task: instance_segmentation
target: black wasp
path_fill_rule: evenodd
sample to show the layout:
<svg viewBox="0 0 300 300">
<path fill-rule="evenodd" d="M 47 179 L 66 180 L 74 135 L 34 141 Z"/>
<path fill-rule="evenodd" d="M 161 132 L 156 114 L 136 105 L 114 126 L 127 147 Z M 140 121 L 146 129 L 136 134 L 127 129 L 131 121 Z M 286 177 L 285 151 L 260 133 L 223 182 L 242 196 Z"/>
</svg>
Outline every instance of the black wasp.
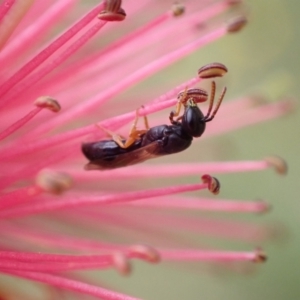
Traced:
<svg viewBox="0 0 300 300">
<path fill-rule="evenodd" d="M 172 125 L 161 125 L 149 128 L 147 117 L 144 116 L 145 130 L 137 130 L 136 127 L 138 120 L 138 110 L 132 127 L 129 136 L 126 140 L 104 128 L 101 128 L 113 138 L 109 140 L 104 140 L 82 144 L 82 152 L 90 162 L 85 167 L 86 170 L 101 170 L 118 168 L 136 164 L 147 160 L 153 158 L 180 152 L 188 148 L 191 144 L 194 137 L 200 137 L 205 130 L 207 122 L 211 121 L 215 116 L 225 95 L 226 89 L 225 87 L 219 99 L 213 112 L 212 113 L 216 87 L 215 82 L 212 82 L 210 100 L 207 114 L 205 116 L 196 103 L 207 101 L 208 96 L 207 92 L 201 89 L 188 89 L 178 94 L 178 102 L 175 110 L 170 113 L 169 118 Z M 209 78 L 221 76 L 228 71 L 224 65 L 217 63 L 213 63 L 200 68 L 198 73 L 201 78 Z M 182 105 L 184 109 L 183 115 L 179 116 Z"/>
</svg>

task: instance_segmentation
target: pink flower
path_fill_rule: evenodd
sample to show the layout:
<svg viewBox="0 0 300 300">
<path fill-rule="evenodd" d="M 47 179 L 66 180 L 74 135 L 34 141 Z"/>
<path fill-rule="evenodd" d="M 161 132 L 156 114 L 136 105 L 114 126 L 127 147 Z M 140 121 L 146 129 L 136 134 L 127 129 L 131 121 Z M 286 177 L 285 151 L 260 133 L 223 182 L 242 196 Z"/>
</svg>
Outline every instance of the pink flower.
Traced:
<svg viewBox="0 0 300 300">
<path fill-rule="evenodd" d="M 169 112 L 176 105 L 178 92 L 211 80 L 198 77 L 196 73 L 200 66 L 198 61 L 190 72 L 191 77 L 178 85 L 177 78 L 154 79 L 145 86 L 140 83 L 147 78 L 159 78 L 159 72 L 208 44 L 239 30 L 246 22 L 243 17 L 232 18 L 224 24 L 223 19 L 229 9 L 238 5 L 237 1 L 224 1 L 212 2 L 188 1 L 186 12 L 181 4 L 174 4 L 171 9 L 158 1 L 154 5 L 149 1 L 126 1 L 121 8 L 121 1 L 108 1 L 104 3 L 79 5 L 76 0 L 54 1 L 11 1 L 2 2 L 0 9 L 0 57 L 2 78 L 0 88 L 1 127 L 0 138 L 1 142 L 0 155 L 2 173 L 0 202 L 1 212 L 0 271 L 4 274 L 47 284 L 57 299 L 65 290 L 88 295 L 103 299 L 137 299 L 104 287 L 103 283 L 87 275 L 86 270 L 103 270 L 115 268 L 122 274 L 130 274 L 132 261 L 138 259 L 152 263 L 163 261 L 181 261 L 225 263 L 244 261 L 265 261 L 265 253 L 261 250 L 240 251 L 216 249 L 207 244 L 200 245 L 193 240 L 200 234 L 216 237 L 235 239 L 256 245 L 267 238 L 269 233 L 265 228 L 242 222 L 202 218 L 193 212 L 199 210 L 250 213 L 259 213 L 268 210 L 269 205 L 262 201 L 242 201 L 207 197 L 204 191 L 203 196 L 182 193 L 204 190 L 216 191 L 215 182 L 209 174 L 261 171 L 275 166 L 280 173 L 286 172 L 283 160 L 275 157 L 258 161 L 238 161 L 203 163 L 197 161 L 175 162 L 166 157 L 133 166 L 103 171 L 86 171 L 83 167 L 87 162 L 80 149 L 82 142 L 105 139 L 105 133 L 99 126 L 126 136 L 128 129 L 122 132 L 121 127 L 133 121 L 137 108 L 140 116 L 149 116 L 150 126 L 167 124 Z M 249 97 L 229 101 L 225 100 L 213 121 L 208 123 L 204 138 L 281 116 L 289 110 L 290 103 L 285 101 L 269 104 L 261 103 L 257 105 L 256 99 Z M 198 152 L 202 138 L 194 140 L 191 148 Z M 14 284 L 7 288 L 9 295 L 14 295 Z M 127 90 L 140 84 L 136 93 Z M 163 110 L 162 118 L 151 114 Z M 218 79 L 218 87 L 224 83 Z M 187 180 L 184 176 L 194 176 Z"/>
</svg>

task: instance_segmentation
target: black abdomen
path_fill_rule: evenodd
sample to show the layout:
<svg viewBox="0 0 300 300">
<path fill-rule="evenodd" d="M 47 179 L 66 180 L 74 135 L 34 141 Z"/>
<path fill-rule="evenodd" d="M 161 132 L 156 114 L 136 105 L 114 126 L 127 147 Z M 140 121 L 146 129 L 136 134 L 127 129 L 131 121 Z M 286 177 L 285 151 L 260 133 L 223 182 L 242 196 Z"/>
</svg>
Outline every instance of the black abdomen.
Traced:
<svg viewBox="0 0 300 300">
<path fill-rule="evenodd" d="M 93 161 L 102 159 L 103 160 L 110 161 L 114 159 L 116 155 L 118 155 L 132 151 L 139 148 L 140 146 L 141 141 L 139 140 L 135 141 L 135 143 L 129 147 L 125 149 L 122 148 L 112 140 L 104 140 L 96 142 L 84 143 L 83 143 L 81 148 L 83 153 L 86 157 L 88 160 Z"/>
</svg>

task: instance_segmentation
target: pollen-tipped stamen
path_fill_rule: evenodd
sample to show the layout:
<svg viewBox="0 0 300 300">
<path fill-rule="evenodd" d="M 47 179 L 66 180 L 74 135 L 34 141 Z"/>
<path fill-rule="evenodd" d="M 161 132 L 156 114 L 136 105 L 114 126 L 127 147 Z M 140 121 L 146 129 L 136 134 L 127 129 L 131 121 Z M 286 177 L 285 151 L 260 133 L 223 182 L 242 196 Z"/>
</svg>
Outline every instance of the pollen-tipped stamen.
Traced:
<svg viewBox="0 0 300 300">
<path fill-rule="evenodd" d="M 286 161 L 280 157 L 276 156 L 269 156 L 271 157 L 266 157 L 265 160 L 269 166 L 273 167 L 276 171 L 278 174 L 285 175 L 287 173 L 288 167 Z"/>
<path fill-rule="evenodd" d="M 58 121 L 61 117 L 65 123 L 66 122 L 84 114 L 96 108 L 99 109 L 99 106 L 103 104 L 110 99 L 131 86 L 139 82 L 147 77 L 180 59 L 191 53 L 200 47 L 212 42 L 220 38 L 226 34 L 226 27 L 219 27 L 206 35 L 180 48 L 173 51 L 146 65 L 122 80 L 118 82 L 92 98 L 87 100 L 83 103 L 74 106 L 65 113 L 60 115 L 62 116 L 58 118 Z"/>
<path fill-rule="evenodd" d="M 244 252 L 209 251 L 207 250 L 203 251 L 199 250 L 176 250 L 178 251 L 173 250 L 167 251 L 169 250 L 160 250 L 162 258 L 165 260 L 188 261 L 213 261 L 228 262 L 241 261 L 264 262 L 266 259 L 266 255 L 262 251 Z"/>
<path fill-rule="evenodd" d="M 2 140 L 8 136 L 12 134 L 27 123 L 35 116 L 44 108 L 46 108 L 54 112 L 58 112 L 61 108 L 58 102 L 54 99 L 48 96 L 42 96 L 44 97 L 39 97 L 34 103 L 37 107 L 38 108 L 34 109 L 27 114 L 22 118 L 17 121 L 2 132 L 0 134 L 0 140 Z"/>
<path fill-rule="evenodd" d="M 121 7 L 122 1 L 120 0 L 105 0 L 104 3 L 104 10 L 102 11 L 98 14 L 98 18 L 104 21 L 122 21 L 125 19 L 126 15 L 125 10 Z"/>
<path fill-rule="evenodd" d="M 224 199 L 201 198 L 195 197 L 180 196 L 173 197 L 163 198 L 158 198 L 146 200 L 139 201 L 132 204 L 134 206 L 141 207 L 174 209 L 188 209 L 192 210 L 215 211 L 229 212 L 244 213 L 267 213 L 270 209 L 270 204 L 265 201 L 260 200 L 252 201 L 243 201 Z"/>
<path fill-rule="evenodd" d="M 211 63 L 202 67 L 198 70 L 198 74 L 199 78 L 206 79 L 214 78 L 217 77 L 221 77 L 225 75 L 228 71 L 228 70 L 225 65 L 224 65 L 220 63 Z"/>
<path fill-rule="evenodd" d="M 51 285 L 61 289 L 65 289 L 85 294 L 97 297 L 101 299 L 110 300 L 138 300 L 138 298 L 131 297 L 123 294 L 118 293 L 102 288 L 98 286 L 91 285 L 83 282 L 70 279 L 66 277 L 44 273 L 24 271 L 1 270 L 5 273 L 11 274 L 11 275 L 29 279 Z"/>
<path fill-rule="evenodd" d="M 43 169 L 37 174 L 36 179 L 36 185 L 38 186 L 45 191 L 54 194 L 58 195 L 61 194 L 67 190 L 72 186 L 72 179 L 70 175 L 63 173 L 61 173 L 47 169 Z"/>
<path fill-rule="evenodd" d="M 151 246 L 145 245 L 134 245 L 130 247 L 128 253 L 129 257 L 139 258 L 147 261 L 151 263 L 156 263 L 160 262 L 161 258 L 159 253 L 156 249 Z"/>
<path fill-rule="evenodd" d="M 214 194 L 216 195 L 219 194 L 220 188 L 220 183 L 218 179 L 207 174 L 206 174 L 201 177 L 201 178 L 204 183 L 207 183 L 209 191 Z"/>
<path fill-rule="evenodd" d="M 83 197 L 64 196 L 64 201 L 55 202 L 49 201 L 45 201 L 41 203 L 35 203 L 31 205 L 0 212 L 0 217 L 7 218 L 34 214 L 48 211 L 61 210 L 67 208 L 76 207 L 84 205 L 94 205 L 92 204 L 102 205 L 127 203 L 133 201 L 154 197 L 176 194 L 190 191 L 194 191 L 206 189 L 210 187 L 212 193 L 216 193 L 218 189 L 218 184 L 208 175 L 205 176 L 206 183 L 181 185 L 147 190 L 145 190 L 132 192 L 111 194 L 100 196 L 81 196 Z M 41 187 L 50 191 L 56 192 L 56 184 L 49 183 L 46 181 Z M 58 187 L 58 192 L 61 190 Z"/>
<path fill-rule="evenodd" d="M 116 180 L 138 178 L 150 178 L 187 176 L 201 174 L 208 172 L 208 173 L 221 174 L 243 172 L 243 173 L 250 172 L 254 172 L 266 170 L 274 167 L 274 164 L 269 161 L 263 160 L 236 161 L 216 162 L 190 163 L 179 163 L 156 165 L 155 166 L 147 165 L 139 166 L 141 165 L 132 166 L 125 169 L 122 168 L 113 170 L 109 170 L 98 173 L 89 173 L 81 171 L 72 171 L 72 175 L 79 180 L 104 180 L 107 178 Z"/>
<path fill-rule="evenodd" d="M 103 4 L 101 3 L 79 21 L 77 22 L 58 38 L 55 40 L 26 64 L 0 86 L 0 95 L 2 96 L 6 94 L 10 90 L 18 83 L 32 72 L 38 67 L 49 57 L 59 49 L 78 32 L 81 30 L 93 20 L 99 11 L 99 9 L 103 8 Z M 2 100 L 2 104 L 6 102 Z"/>
<path fill-rule="evenodd" d="M 234 33 L 239 32 L 247 23 L 247 21 L 246 17 L 242 16 L 232 19 L 229 23 L 228 22 L 227 29 L 228 33 Z"/>
<path fill-rule="evenodd" d="M 121 275 L 125 276 L 130 274 L 132 269 L 130 262 L 126 255 L 122 252 L 120 251 L 116 251 L 112 256 L 112 260 L 113 264 L 116 269 Z"/>
</svg>

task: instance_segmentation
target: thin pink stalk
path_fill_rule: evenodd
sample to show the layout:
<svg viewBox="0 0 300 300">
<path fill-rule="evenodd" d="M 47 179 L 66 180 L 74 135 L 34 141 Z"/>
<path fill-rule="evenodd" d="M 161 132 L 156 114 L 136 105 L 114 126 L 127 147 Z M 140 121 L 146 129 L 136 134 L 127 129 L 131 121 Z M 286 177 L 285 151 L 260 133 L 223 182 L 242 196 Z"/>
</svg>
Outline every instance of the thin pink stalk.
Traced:
<svg viewBox="0 0 300 300">
<path fill-rule="evenodd" d="M 9 260 L 23 262 L 32 262 L 36 263 L 41 262 L 68 263 L 83 262 L 106 262 L 111 260 L 111 255 L 106 254 L 104 255 L 71 255 L 59 254 L 37 253 L 30 252 L 12 251 L 0 251 L 0 260 Z"/>
<path fill-rule="evenodd" d="M 255 107 L 259 107 L 259 102 L 260 100 L 256 97 L 251 96 L 241 97 L 233 99 L 229 99 L 229 101 L 228 102 L 226 97 L 226 101 L 222 103 L 222 107 L 221 108 L 218 112 L 216 119 L 217 121 L 220 117 L 221 118 L 231 119 L 233 110 L 234 111 L 244 113 L 242 112 L 247 112 L 247 110 L 252 109 Z M 206 111 L 206 108 L 201 108 L 202 111 Z M 220 84 L 219 87 L 221 86 Z"/>
<path fill-rule="evenodd" d="M 60 48 L 77 33 L 90 23 L 104 7 L 103 2 L 94 8 L 79 21 L 77 22 L 69 29 L 55 40 L 48 46 L 26 64 L 18 71 L 11 77 L 3 83 L 0 87 L 0 95 L 3 96 L 18 83 L 32 72 L 38 67 L 49 57 Z M 2 106 L 6 102 L 2 100 Z"/>
<path fill-rule="evenodd" d="M 176 197 L 168 198 L 158 198 L 146 200 L 139 201 L 132 204 L 133 206 L 149 208 L 155 208 L 178 209 L 189 209 L 193 210 L 216 211 L 234 212 L 251 213 L 260 213 L 268 211 L 270 207 L 268 203 L 260 200 L 254 201 L 242 201 L 223 199 L 202 198 L 184 197 L 180 197 Z"/>
<path fill-rule="evenodd" d="M 139 214 L 136 210 L 130 209 L 128 214 L 128 208 L 124 206 L 120 207 L 115 205 L 113 213 L 103 207 L 102 211 L 96 210 L 85 212 L 79 208 L 71 214 L 71 215 L 65 212 L 59 212 L 63 215 L 60 218 L 67 219 L 70 224 L 78 224 L 78 222 L 96 230 L 103 230 L 104 227 L 115 239 L 121 238 L 125 235 L 128 240 L 141 240 L 146 243 L 155 245 L 169 243 L 178 245 L 178 235 L 168 235 L 167 241 L 165 240 L 164 229 L 165 229 L 170 233 L 175 228 L 180 228 L 178 227 L 163 227 L 158 223 L 153 224 L 152 220 L 148 219 L 145 223 L 142 216 L 135 218 L 135 213 Z M 102 225 L 99 224 L 99 219 L 102 219 Z M 75 221 L 77 217 L 78 221 L 76 223 Z M 123 208 L 123 214 L 121 211 Z"/>
<path fill-rule="evenodd" d="M 55 232 L 51 232 L 51 229 L 43 230 L 41 231 L 37 226 L 26 224 L 21 228 L 13 224 L 7 224 L 3 222 L 0 227 L 1 235 L 5 236 L 9 235 L 9 238 L 13 238 L 17 240 L 19 244 L 20 240 L 24 244 L 29 244 L 35 246 L 42 245 L 56 249 L 60 249 L 63 251 L 77 251 L 81 253 L 86 252 L 90 253 L 92 252 L 99 253 L 99 251 L 113 251 L 124 250 L 124 246 L 113 244 L 103 242 L 91 239 L 84 238 L 74 237 L 60 233 Z"/>
<path fill-rule="evenodd" d="M 291 110 L 293 103 L 289 100 L 266 105 L 261 107 L 253 108 L 251 114 L 247 112 L 244 117 L 237 116 L 238 120 L 232 121 L 227 120 L 222 126 L 214 127 L 214 121 L 207 129 L 206 135 L 219 134 L 223 132 L 235 129 L 250 123 L 251 124 L 264 121 L 278 117 Z M 51 137 L 46 140 L 43 140 L 27 144 L 27 145 L 21 148 L 15 146 L 3 148 L 0 154 L 0 159 L 12 158 L 12 157 L 30 153 L 62 144 L 79 138 L 90 133 L 97 131 L 99 132 L 99 137 L 104 136 L 95 125 L 90 125 L 88 126 L 73 130 Z M 134 119 L 135 115 L 135 111 L 102 121 L 99 125 L 112 130 L 115 130 Z M 139 113 L 141 116 L 153 113 L 174 105 L 177 100 L 173 100 L 165 101 L 153 104 L 140 110 Z M 195 139 L 195 141 L 200 140 L 202 139 Z M 250 114 L 252 118 L 248 115 Z"/>
<path fill-rule="evenodd" d="M 146 35 L 150 31 L 161 25 L 173 17 L 170 12 L 166 12 L 149 23 L 141 27 L 120 39 L 110 44 L 102 50 L 98 51 L 95 55 L 88 58 L 69 68 L 65 72 L 61 72 L 56 79 L 58 80 L 66 78 L 72 74 L 80 73 L 87 70 L 90 67 L 96 64 L 95 60 L 100 58 L 108 60 L 104 56 L 109 53 L 115 50 L 119 50 L 125 45 L 127 45 L 138 38 Z"/>
<path fill-rule="evenodd" d="M 26 263 L 13 260 L 13 261 L 6 260 L 4 261 L 0 260 L 0 269 L 12 270 L 21 271 L 25 271 L 48 272 L 62 272 L 79 270 L 98 269 L 106 269 L 113 266 L 112 261 L 90 262 L 71 262 L 57 263 L 53 262 L 49 263 L 37 262 L 30 262 Z"/>
<path fill-rule="evenodd" d="M 91 295 L 100 299 L 105 300 L 138 300 L 138 298 L 134 298 L 123 294 L 118 293 L 96 286 L 95 286 L 82 282 L 56 275 L 34 272 L 23 271 L 1 270 L 5 273 L 16 276 L 36 281 L 48 284 L 56 287 L 86 294 Z"/>
<path fill-rule="evenodd" d="M 12 4 L 10 8 L 5 14 L 1 21 L 0 32 L 0 48 L 2 51 L 2 49 L 5 45 L 19 24 L 26 14 L 34 4 L 34 0 L 28 0 L 26 1 L 16 1 Z"/>
<path fill-rule="evenodd" d="M 0 23 L 2 20 L 14 4 L 15 2 L 15 0 L 8 0 L 4 2 L 3 2 L 0 7 Z"/>
<path fill-rule="evenodd" d="M 0 209 L 6 209 L 10 207 L 14 207 L 19 204 L 28 202 L 30 201 L 43 192 L 43 190 L 37 186 L 27 186 L 29 187 L 22 188 L 0 195 Z"/>
<path fill-rule="evenodd" d="M 58 74 L 56 74 L 50 79 L 38 86 L 38 90 L 44 91 L 45 89 L 50 90 L 48 89 L 54 90 L 60 87 L 59 82 L 63 82 L 63 85 L 66 86 L 66 84 L 71 84 L 74 79 L 74 74 L 80 74 L 81 82 L 85 75 L 86 74 L 93 78 L 96 76 L 91 73 L 92 70 L 97 69 L 95 72 L 98 74 L 105 71 L 107 77 L 111 76 L 107 72 L 107 70 L 99 69 L 104 64 L 111 61 L 116 63 L 116 59 L 112 58 L 111 55 L 115 51 L 113 50 L 118 50 L 118 54 L 114 54 L 118 57 L 124 57 L 124 53 L 123 46 L 128 46 L 133 41 L 134 41 L 140 37 L 144 37 L 147 33 L 155 28 L 159 25 L 161 25 L 170 18 L 171 14 L 168 12 L 162 15 L 140 29 L 111 44 L 103 49 L 97 51 L 96 55 L 90 55 L 86 58 L 84 58 L 77 63 L 75 61 L 72 65 L 68 66 Z M 86 79 L 83 87 L 77 82 L 78 89 L 83 89 L 87 86 L 86 82 L 92 79 Z M 130 56 L 132 56 L 132 49 L 140 48 L 139 47 L 132 45 L 132 47 L 127 47 L 130 51 Z M 134 6 L 134 10 L 138 10 L 138 6 L 136 3 Z M 99 80 L 97 83 L 98 91 L 99 89 Z M 127 3 L 126 8 L 127 11 L 129 2 Z M 132 58 L 130 61 L 130 65 L 132 65 Z M 124 58 L 122 62 L 124 66 Z M 72 104 L 74 99 L 70 98 L 72 100 Z M 100 87 L 101 90 L 101 84 Z"/>
<path fill-rule="evenodd" d="M 70 158 L 74 152 L 74 145 L 70 144 L 65 147 L 63 151 L 59 151 L 53 154 L 49 155 L 49 153 L 42 159 L 34 161 L 30 164 L 26 164 L 23 166 L 20 161 L 21 168 L 14 170 L 7 171 L 6 176 L 0 182 L 0 189 L 3 189 L 16 181 L 20 180 L 25 179 L 25 180 L 31 178 L 37 174 L 41 169 L 46 168 L 63 160 Z"/>
<path fill-rule="evenodd" d="M 27 114 L 22 118 L 17 121 L 6 129 L 4 131 L 0 132 L 0 140 L 2 140 L 16 131 L 23 126 L 28 122 L 35 116 L 43 109 L 42 107 L 39 107 L 35 108 Z"/>
<path fill-rule="evenodd" d="M 257 107 L 253 107 L 253 109 L 249 109 L 242 114 L 238 114 L 229 118 L 227 117 L 226 122 L 222 122 L 223 124 L 222 126 L 218 126 L 212 121 L 205 134 L 210 136 L 218 134 L 221 134 L 248 126 L 256 124 L 277 118 L 284 115 L 292 110 L 294 103 L 289 99 L 284 100 L 277 102 L 264 105 Z"/>
<path fill-rule="evenodd" d="M 245 222 L 226 220 L 205 219 L 203 216 L 201 219 L 190 216 L 162 215 L 158 212 L 154 210 L 147 211 L 143 210 L 143 214 L 139 214 L 133 209 L 130 214 L 124 214 L 124 208 L 120 207 L 116 207 L 113 213 L 107 210 L 103 211 L 99 211 L 95 213 L 91 212 L 87 215 L 91 218 L 100 219 L 104 219 L 106 224 L 118 224 L 119 229 L 120 228 L 132 229 L 136 231 L 139 229 L 144 233 L 150 230 L 152 234 L 149 236 L 158 234 L 163 227 L 166 231 L 171 232 L 176 228 L 177 232 L 188 232 L 211 237 L 243 241 L 249 243 L 260 242 L 266 239 L 270 234 L 269 230 L 263 228 L 257 224 L 249 224 Z"/>
<path fill-rule="evenodd" d="M 7 65 L 12 64 L 12 60 L 20 51 L 24 52 L 27 48 L 32 46 L 35 42 L 39 40 L 39 37 L 43 35 L 45 36 L 46 32 L 52 29 L 54 23 L 58 23 L 63 16 L 69 11 L 71 7 L 77 0 L 68 0 L 64 1 L 59 1 L 55 3 L 49 8 L 47 8 L 47 14 L 42 14 L 39 18 L 35 19 L 35 22 L 26 28 L 22 31 L 11 41 L 8 44 L 0 53 L 0 59 L 3 70 Z"/>
<path fill-rule="evenodd" d="M 148 103 L 148 105 L 154 103 L 156 103 L 171 100 L 172 98 L 176 98 L 179 92 L 183 91 L 186 88 L 190 88 L 196 84 L 202 81 L 202 79 L 198 77 L 194 77 L 181 84 L 177 86 L 171 90 L 155 99 Z"/>
<path fill-rule="evenodd" d="M 109 178 L 109 180 L 120 179 L 142 178 L 173 177 L 178 177 L 208 173 L 224 173 L 247 172 L 259 171 L 271 168 L 269 163 L 263 160 L 259 161 L 242 161 L 201 163 L 190 163 L 150 165 L 139 165 L 130 167 L 104 171 L 95 173 L 95 172 L 72 171 L 74 178 L 80 181 L 82 179 L 88 180 L 86 179 L 96 180 Z"/>
<path fill-rule="evenodd" d="M 113 97 L 119 94 L 133 85 L 139 82 L 165 67 L 171 64 L 189 54 L 197 49 L 218 39 L 227 34 L 227 27 L 221 27 L 194 41 L 160 58 L 137 70 L 137 71 L 111 86 L 104 91 L 99 93 L 95 96 L 93 98 L 89 99 L 84 102 L 73 107 L 66 112 L 61 114 L 56 118 L 56 122 L 59 124 L 65 123 L 75 119 L 95 109 L 100 109 L 98 108 Z"/>
<path fill-rule="evenodd" d="M 5 218 L 11 218 L 13 217 L 29 215 L 47 212 L 47 211 L 60 210 L 73 207 L 92 205 L 100 205 L 117 204 L 149 198 L 180 193 L 193 191 L 207 189 L 209 185 L 202 183 L 200 184 L 194 184 L 173 186 L 162 188 L 123 193 L 111 194 L 100 196 L 72 197 L 68 196 L 64 197 L 64 201 L 45 201 L 42 203 L 34 203 L 29 206 L 12 209 L 0 212 L 0 217 Z"/>
<path fill-rule="evenodd" d="M 258 261 L 264 259 L 263 254 L 257 251 L 248 252 L 220 251 L 216 251 L 182 250 L 160 250 L 161 255 L 164 260 L 179 261 L 220 261 L 224 262 L 245 261 Z"/>
<path fill-rule="evenodd" d="M 103 138 L 104 135 L 95 124 L 90 125 L 53 136 L 49 138 L 34 142 L 24 145 L 20 148 L 15 145 L 4 148 L 0 152 L 0 159 L 12 158 L 13 157 L 18 156 L 25 154 L 33 153 L 36 151 L 46 150 L 52 147 L 57 145 L 61 145 L 69 141 L 78 139 L 85 135 L 95 132 L 102 133 Z M 99 123 L 102 126 L 114 130 L 122 126 L 131 121 L 135 118 L 136 113 L 137 112 L 133 111 L 128 113 L 111 118 Z M 175 100 L 165 101 L 161 103 L 154 104 L 148 107 L 146 107 L 140 110 L 140 114 L 141 116 L 150 114 L 161 110 L 174 105 L 177 101 Z"/>
<path fill-rule="evenodd" d="M 196 25 L 200 25 L 207 21 L 211 20 L 218 15 L 222 14 L 223 13 L 230 8 L 230 6 L 227 1 L 218 1 L 218 2 L 211 4 L 211 5 L 204 8 L 195 13 L 190 16 L 189 17 L 191 24 L 195 26 Z"/>
<path fill-rule="evenodd" d="M 147 114 L 161 110 L 170 106 L 174 105 L 177 101 L 172 98 L 176 98 L 178 93 L 185 89 L 187 87 L 189 88 L 202 81 L 202 79 L 198 77 L 194 77 L 181 84 L 164 94 L 160 96 L 148 103 L 149 107 L 147 108 L 153 107 L 152 111 L 148 110 Z M 46 123 L 40 125 L 40 126 L 29 133 L 30 136 L 39 136 L 51 130 L 52 130 L 65 122 L 64 118 L 58 119 L 54 117 L 52 120 L 50 120 Z M 163 101 L 170 101 L 165 103 L 167 105 L 157 106 L 152 106 L 153 104 L 161 102 L 165 102 Z M 24 136 L 26 137 L 21 138 L 20 141 L 26 140 L 28 137 Z M 122 123 L 117 127 L 120 127 L 126 123 Z M 90 87 L 86 88 L 90 89 Z M 107 127 L 107 125 L 104 126 Z"/>
<path fill-rule="evenodd" d="M 48 74 L 58 67 L 71 56 L 88 42 L 107 22 L 100 21 L 91 28 L 83 35 L 79 38 L 70 46 L 62 53 L 56 58 L 48 63 L 42 68 L 38 71 L 32 75 L 23 82 L 10 94 L 10 98 L 6 100 L 11 103 L 14 101 L 19 99 L 19 95 L 25 90 L 44 78 Z"/>
</svg>

